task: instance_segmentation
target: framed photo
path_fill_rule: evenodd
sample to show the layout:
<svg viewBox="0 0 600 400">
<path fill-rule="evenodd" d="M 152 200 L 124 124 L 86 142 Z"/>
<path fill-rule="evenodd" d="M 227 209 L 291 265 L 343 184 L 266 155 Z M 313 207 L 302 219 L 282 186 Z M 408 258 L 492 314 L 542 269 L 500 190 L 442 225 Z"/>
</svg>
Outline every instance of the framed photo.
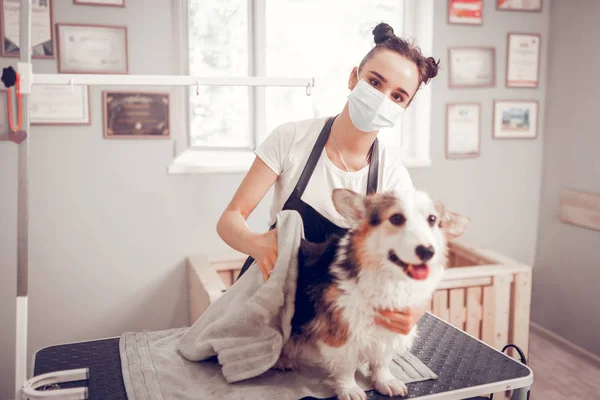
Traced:
<svg viewBox="0 0 600 400">
<path fill-rule="evenodd" d="M 123 91 L 103 91 L 104 124 L 104 138 L 131 139 L 141 138 L 162 139 L 171 137 L 170 124 L 170 93 Z"/>
<path fill-rule="evenodd" d="M 495 47 L 459 47 L 449 49 L 449 88 L 477 88 L 494 87 L 496 83 L 495 72 Z"/>
<path fill-rule="evenodd" d="M 10 129 L 8 111 L 8 94 L 7 90 L 0 90 L 0 141 L 8 140 L 8 133 Z"/>
<path fill-rule="evenodd" d="M 449 103 L 447 107 L 446 138 L 446 154 L 447 158 L 477 158 L 480 154 L 481 108 L 480 103 Z"/>
<path fill-rule="evenodd" d="M 508 138 L 511 139 L 533 139 L 537 137 L 538 125 L 538 101 L 532 100 L 503 100 L 499 101 L 494 101 L 494 111 L 493 138 L 500 139 Z"/>
<path fill-rule="evenodd" d="M 129 74 L 127 26 L 91 25 L 69 24 L 56 24 L 59 53 L 59 72 L 63 73 L 110 74 Z"/>
<path fill-rule="evenodd" d="M 542 8 L 542 0 L 496 0 L 496 6 L 497 10 L 506 11 L 527 11 L 540 12 Z"/>
<path fill-rule="evenodd" d="M 482 14 L 483 0 L 448 0 L 448 23 L 453 24 L 482 25 Z"/>
<path fill-rule="evenodd" d="M 89 86 L 85 85 L 44 85 L 36 84 L 32 86 L 32 91 L 30 99 L 31 108 L 30 115 L 32 125 L 91 125 L 89 94 Z"/>
<path fill-rule="evenodd" d="M 54 32 L 53 27 L 53 5 L 52 0 L 32 0 L 31 5 L 32 9 L 31 34 L 32 58 L 43 59 L 56 59 Z M 0 16 L 0 22 L 2 39 L 2 57 L 20 57 L 20 18 L 21 0 L 0 0 L 1 11 Z"/>
<path fill-rule="evenodd" d="M 74 0 L 74 4 L 79 5 L 83 5 L 104 6 L 125 7 L 125 0 Z"/>
<path fill-rule="evenodd" d="M 539 34 L 521 33 L 508 33 L 507 55 L 506 82 L 506 87 L 538 88 L 541 45 L 541 37 Z"/>
</svg>

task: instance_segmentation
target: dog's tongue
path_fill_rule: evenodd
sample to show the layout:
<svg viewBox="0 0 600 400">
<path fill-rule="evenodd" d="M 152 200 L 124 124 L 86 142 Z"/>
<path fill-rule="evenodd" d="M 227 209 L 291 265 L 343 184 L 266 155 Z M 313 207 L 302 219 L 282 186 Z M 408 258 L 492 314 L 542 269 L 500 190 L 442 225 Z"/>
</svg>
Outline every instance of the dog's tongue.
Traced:
<svg viewBox="0 0 600 400">
<path fill-rule="evenodd" d="M 418 280 L 423 280 L 427 278 L 429 273 L 429 269 L 427 265 L 428 264 L 423 264 L 419 265 L 411 265 L 409 270 L 409 274 L 413 279 Z"/>
</svg>

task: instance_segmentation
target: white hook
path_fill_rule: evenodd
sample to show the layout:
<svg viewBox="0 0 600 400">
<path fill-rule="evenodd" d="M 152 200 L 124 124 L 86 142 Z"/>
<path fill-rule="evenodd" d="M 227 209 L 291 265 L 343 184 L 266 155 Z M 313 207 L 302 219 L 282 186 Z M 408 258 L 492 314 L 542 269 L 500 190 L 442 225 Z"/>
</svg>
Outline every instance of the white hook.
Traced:
<svg viewBox="0 0 600 400">
<path fill-rule="evenodd" d="M 70 78 L 70 84 L 71 90 L 71 94 L 74 94 L 74 79 L 72 78 Z"/>
<path fill-rule="evenodd" d="M 200 88 L 199 81 L 197 81 L 196 84 L 196 95 L 199 95 Z"/>
<path fill-rule="evenodd" d="M 310 82 L 309 82 L 306 87 L 306 95 L 309 96 L 311 95 L 311 86 Z"/>
</svg>

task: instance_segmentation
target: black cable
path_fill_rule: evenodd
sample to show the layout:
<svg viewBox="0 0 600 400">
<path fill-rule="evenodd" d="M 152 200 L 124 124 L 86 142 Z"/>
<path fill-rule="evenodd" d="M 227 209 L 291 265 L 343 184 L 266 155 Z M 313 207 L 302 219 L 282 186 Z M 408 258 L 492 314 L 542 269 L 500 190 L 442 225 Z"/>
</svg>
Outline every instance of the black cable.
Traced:
<svg viewBox="0 0 600 400">
<path fill-rule="evenodd" d="M 513 348 L 519 353 L 521 361 L 523 364 L 527 365 L 527 361 L 525 356 L 522 350 L 517 346 L 513 344 L 508 344 L 502 349 L 502 353 L 504 353 L 506 350 L 507 349 L 512 347 Z M 492 400 L 494 395 L 492 392 L 489 399 Z"/>
</svg>

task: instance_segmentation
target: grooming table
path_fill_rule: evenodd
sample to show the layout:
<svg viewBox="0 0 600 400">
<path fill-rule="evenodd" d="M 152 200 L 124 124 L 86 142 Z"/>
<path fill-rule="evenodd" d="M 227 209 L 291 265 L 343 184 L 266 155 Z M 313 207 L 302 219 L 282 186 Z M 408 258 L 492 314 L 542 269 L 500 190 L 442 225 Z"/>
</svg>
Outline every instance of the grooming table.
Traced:
<svg viewBox="0 0 600 400">
<path fill-rule="evenodd" d="M 419 336 L 411 352 L 438 375 L 438 379 L 406 384 L 410 393 L 407 398 L 430 399 L 465 399 L 513 389 L 513 398 L 524 400 L 529 398 L 529 388 L 533 381 L 533 373 L 528 367 L 427 312 L 419 322 Z M 38 351 L 34 356 L 34 376 L 56 371 L 81 368 L 89 368 L 89 380 L 85 381 L 57 384 L 61 388 L 87 386 L 89 400 L 126 400 L 127 396 L 123 381 L 119 348 L 119 338 L 105 339 L 46 347 Z M 369 399 L 385 400 L 391 398 L 372 391 L 367 393 Z"/>
</svg>

